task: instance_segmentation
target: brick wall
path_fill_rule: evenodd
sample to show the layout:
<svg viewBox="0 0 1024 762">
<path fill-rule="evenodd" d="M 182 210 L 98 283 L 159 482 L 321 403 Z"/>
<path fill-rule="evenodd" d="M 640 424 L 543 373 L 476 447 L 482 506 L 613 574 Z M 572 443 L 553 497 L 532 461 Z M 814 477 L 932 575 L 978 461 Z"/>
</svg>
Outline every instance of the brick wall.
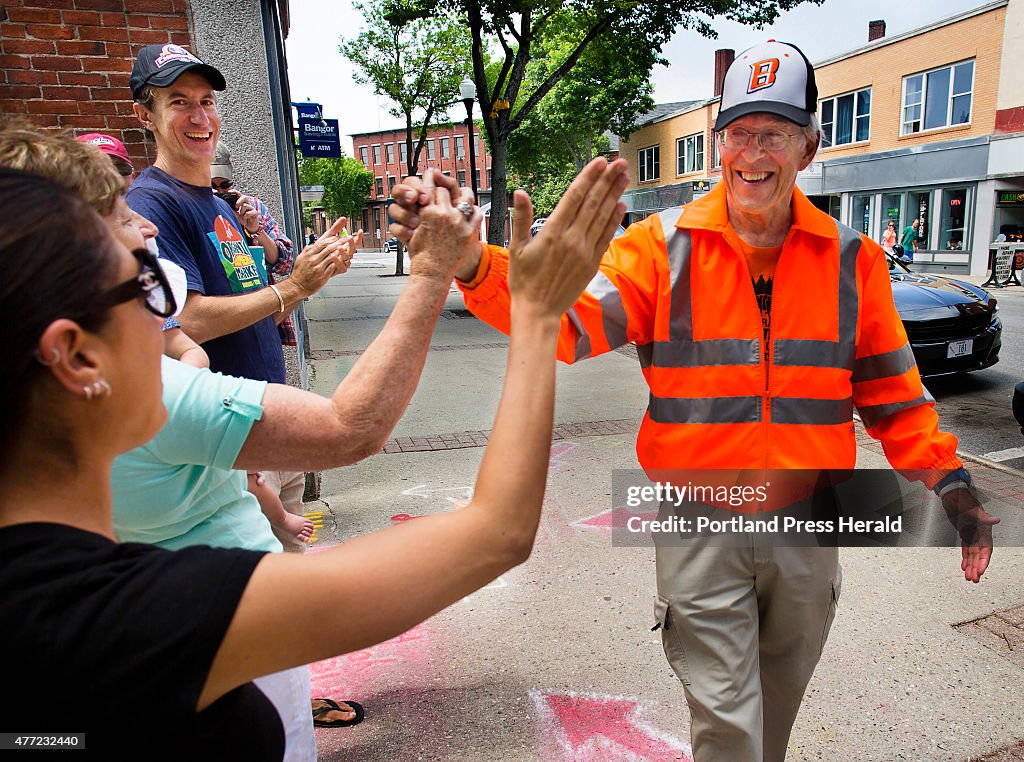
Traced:
<svg viewBox="0 0 1024 762">
<path fill-rule="evenodd" d="M 627 190 L 656 187 L 707 178 L 709 174 L 711 155 L 709 142 L 712 136 L 708 128 L 711 106 L 702 106 L 673 118 L 642 128 L 631 135 L 629 141 L 620 143 L 620 154 L 628 163 L 628 173 L 630 180 Z M 676 152 L 676 139 L 696 133 L 704 133 L 704 168 L 700 171 L 682 174 L 677 173 Z M 638 182 L 638 151 L 656 144 L 660 146 L 660 178 L 642 183 Z"/>
<path fill-rule="evenodd" d="M 906 39 L 897 41 L 815 68 L 820 99 L 871 86 L 870 141 L 820 150 L 816 161 L 871 153 L 909 146 L 992 134 L 998 127 L 1005 131 L 1024 130 L 1024 108 L 999 113 L 1002 124 L 997 124 L 996 99 L 1000 86 L 1001 45 L 1006 9 L 1002 7 Z M 716 101 L 708 106 L 637 130 L 621 147 L 622 156 L 629 162 L 630 190 L 671 184 L 682 181 L 718 176 L 720 172 L 711 169 L 711 127 L 720 105 Z M 968 59 L 975 59 L 971 123 L 903 136 L 899 135 L 903 76 Z M 705 140 L 705 171 L 683 176 L 675 173 L 675 139 L 699 131 L 701 117 L 707 120 Z M 661 146 L 661 179 L 640 185 L 637 181 L 637 149 L 656 144 Z M 1013 77 L 1011 71 L 1002 75 Z"/>
<path fill-rule="evenodd" d="M 996 100 L 999 87 L 1003 28 L 1006 8 L 1002 7 L 913 37 L 889 44 L 815 69 L 820 98 L 827 98 L 868 86 L 872 86 L 870 140 L 855 146 L 824 149 L 818 154 L 818 160 L 871 153 L 916 145 L 992 134 L 995 127 Z M 975 59 L 974 84 L 970 123 L 904 136 L 900 135 L 903 78 L 908 75 L 969 59 Z M 1004 76 L 1014 76 L 1011 71 Z"/>
<path fill-rule="evenodd" d="M 68 128 L 76 134 L 99 131 L 119 137 L 126 145 L 138 171 L 155 160 L 155 148 L 133 115 L 128 81 L 136 52 L 147 43 L 174 43 L 191 47 L 187 0 L 4 0 L 0 10 L 0 111 L 23 114 L 36 126 Z"/>
</svg>

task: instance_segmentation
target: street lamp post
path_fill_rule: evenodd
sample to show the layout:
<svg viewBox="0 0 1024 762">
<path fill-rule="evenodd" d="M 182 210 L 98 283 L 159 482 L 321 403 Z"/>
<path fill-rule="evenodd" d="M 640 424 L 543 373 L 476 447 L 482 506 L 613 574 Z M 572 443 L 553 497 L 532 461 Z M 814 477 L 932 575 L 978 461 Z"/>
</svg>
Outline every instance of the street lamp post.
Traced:
<svg viewBox="0 0 1024 762">
<path fill-rule="evenodd" d="M 467 111 L 466 125 L 468 130 L 470 186 L 474 197 L 474 203 L 479 204 L 475 160 L 475 144 L 473 124 L 473 104 L 477 94 L 473 81 L 467 75 L 460 85 L 460 94 Z"/>
</svg>

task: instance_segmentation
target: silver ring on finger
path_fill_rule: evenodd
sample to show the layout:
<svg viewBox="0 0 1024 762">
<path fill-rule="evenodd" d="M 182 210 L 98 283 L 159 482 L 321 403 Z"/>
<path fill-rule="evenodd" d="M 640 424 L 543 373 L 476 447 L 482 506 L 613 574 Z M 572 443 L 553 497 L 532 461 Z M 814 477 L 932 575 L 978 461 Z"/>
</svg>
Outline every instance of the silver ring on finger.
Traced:
<svg viewBox="0 0 1024 762">
<path fill-rule="evenodd" d="M 473 215 L 473 208 L 471 204 L 467 201 L 463 201 L 456 205 L 456 209 L 462 213 L 467 219 L 471 218 Z"/>
</svg>

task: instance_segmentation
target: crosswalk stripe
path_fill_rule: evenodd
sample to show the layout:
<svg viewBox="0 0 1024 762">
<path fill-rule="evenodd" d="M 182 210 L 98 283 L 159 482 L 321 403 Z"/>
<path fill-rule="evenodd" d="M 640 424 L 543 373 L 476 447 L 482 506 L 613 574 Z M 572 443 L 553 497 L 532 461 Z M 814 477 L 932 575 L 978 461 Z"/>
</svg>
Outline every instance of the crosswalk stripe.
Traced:
<svg viewBox="0 0 1024 762">
<path fill-rule="evenodd" d="M 982 457 L 993 461 L 1000 462 L 1024 457 L 1024 447 L 1017 447 L 996 451 L 984 454 Z"/>
</svg>

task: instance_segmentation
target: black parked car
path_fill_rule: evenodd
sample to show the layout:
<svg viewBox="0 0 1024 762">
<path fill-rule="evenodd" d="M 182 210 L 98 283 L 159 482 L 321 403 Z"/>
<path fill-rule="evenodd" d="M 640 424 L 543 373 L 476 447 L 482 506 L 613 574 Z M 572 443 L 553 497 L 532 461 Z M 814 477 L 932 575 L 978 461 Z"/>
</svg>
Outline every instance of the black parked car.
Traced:
<svg viewBox="0 0 1024 762">
<path fill-rule="evenodd" d="M 980 287 L 943 277 L 913 272 L 904 264 L 889 256 L 889 267 L 895 304 L 907 333 L 922 377 L 978 370 L 992 366 L 997 362 L 1001 343 L 1001 326 L 996 299 Z"/>
</svg>

